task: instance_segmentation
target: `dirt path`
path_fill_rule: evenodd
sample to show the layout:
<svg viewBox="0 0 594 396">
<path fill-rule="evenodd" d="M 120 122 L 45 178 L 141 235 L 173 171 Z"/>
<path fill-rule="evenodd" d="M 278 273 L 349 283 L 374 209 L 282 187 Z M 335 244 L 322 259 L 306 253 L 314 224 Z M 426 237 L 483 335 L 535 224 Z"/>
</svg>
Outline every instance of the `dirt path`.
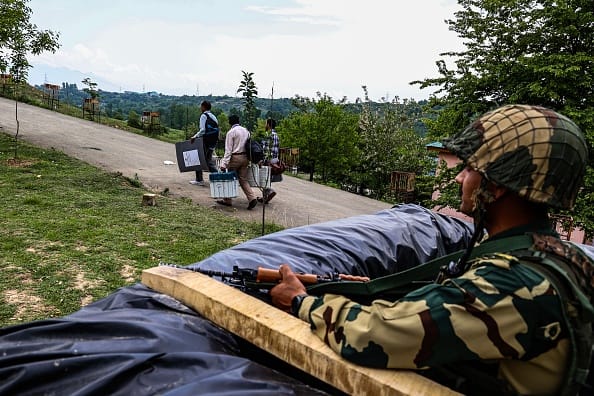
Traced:
<svg viewBox="0 0 594 396">
<path fill-rule="evenodd" d="M 262 221 L 262 206 L 258 205 L 253 211 L 246 210 L 247 202 L 241 190 L 233 208 L 219 207 L 210 196 L 210 188 L 190 185 L 188 181 L 194 179 L 194 172 L 180 173 L 176 165 L 165 165 L 164 161 L 176 161 L 174 145 L 131 133 L 33 106 L 19 103 L 20 138 L 40 147 L 53 148 L 110 172 L 118 171 L 128 177 L 134 178 L 136 174 L 141 182 L 149 189 L 155 192 L 161 192 L 168 188 L 171 195 L 190 197 L 196 204 L 213 208 L 245 220 Z M 388 204 L 289 176 L 284 176 L 284 182 L 274 184 L 277 195 L 266 208 L 266 220 L 287 227 L 293 227 L 327 221 L 356 215 L 373 213 L 392 206 Z M 0 98 L 0 131 L 14 135 L 16 128 L 14 101 Z M 208 180 L 207 172 L 204 180 Z"/>
</svg>

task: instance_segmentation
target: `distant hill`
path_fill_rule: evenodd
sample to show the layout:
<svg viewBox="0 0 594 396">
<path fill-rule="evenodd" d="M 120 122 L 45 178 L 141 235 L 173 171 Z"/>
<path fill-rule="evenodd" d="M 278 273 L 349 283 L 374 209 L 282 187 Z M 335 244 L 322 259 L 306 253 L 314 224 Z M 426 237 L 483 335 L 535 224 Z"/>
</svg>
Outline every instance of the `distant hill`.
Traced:
<svg viewBox="0 0 594 396">
<path fill-rule="evenodd" d="M 196 128 L 200 114 L 199 104 L 206 99 L 211 102 L 215 114 L 223 113 L 227 114 L 232 113 L 240 114 L 243 107 L 242 98 L 238 97 L 207 95 L 203 96 L 189 95 L 175 96 L 152 91 L 144 93 L 128 91 L 120 92 L 98 89 L 101 111 L 109 117 L 123 120 L 127 120 L 131 112 L 141 115 L 144 111 L 159 112 L 161 125 L 175 129 Z M 280 98 L 276 99 L 262 98 L 256 98 L 255 102 L 260 118 L 273 118 L 279 121 L 298 109 L 293 105 L 292 98 Z M 60 85 L 59 96 L 60 101 L 80 108 L 84 99 L 90 96 L 82 89 L 87 87 L 81 82 L 84 78 L 88 77 L 102 87 L 98 80 L 93 79 L 92 75 L 79 74 L 80 80 L 76 83 L 63 82 L 59 84 L 54 81 L 49 82 L 55 84 Z M 344 105 L 351 111 L 358 114 L 361 110 L 361 103 L 348 103 Z M 426 132 L 426 126 L 420 121 L 415 124 L 415 130 L 419 135 L 424 136 Z M 423 112 L 422 106 L 427 102 L 422 100 L 415 107 L 415 119 Z M 382 103 L 371 103 L 372 107 L 381 108 Z M 73 77 L 73 71 L 66 71 L 64 76 Z M 36 88 L 43 90 L 43 84 L 35 84 Z M 59 73 L 51 73 L 54 78 Z"/>
<path fill-rule="evenodd" d="M 223 112 L 227 114 L 232 111 L 238 112 L 243 106 L 240 97 L 205 95 L 207 96 L 185 95 L 181 96 L 167 95 L 152 91 L 145 93 L 132 92 L 128 91 L 122 92 L 112 92 L 98 89 L 102 112 L 110 117 L 122 119 L 127 119 L 131 111 L 140 114 L 145 111 L 156 111 L 160 113 L 162 125 L 178 129 L 184 128 L 187 123 L 196 122 L 200 114 L 199 106 L 202 101 L 207 100 L 211 102 L 215 113 Z M 289 98 L 276 99 L 272 100 L 268 99 L 256 98 L 255 103 L 260 112 L 260 118 L 272 117 L 280 120 L 296 110 Z M 89 96 L 83 89 L 85 84 L 79 83 L 64 83 L 60 85 L 59 97 L 61 102 L 81 107 L 83 100 Z M 38 89 L 43 90 L 43 85 L 34 85 Z"/>
<path fill-rule="evenodd" d="M 98 83 L 98 86 L 106 90 L 116 92 L 120 90 L 120 87 L 92 73 L 85 73 L 78 70 L 74 70 L 62 67 L 54 67 L 46 65 L 34 65 L 29 71 L 27 80 L 32 85 L 42 85 L 46 83 L 61 85 L 64 82 L 79 84 L 79 87 L 82 80 L 88 77 L 93 81 Z"/>
<path fill-rule="evenodd" d="M 144 93 L 130 91 L 126 91 L 110 82 L 91 73 L 84 73 L 80 71 L 43 65 L 35 65 L 29 72 L 28 81 L 32 85 L 42 90 L 44 83 L 60 85 L 60 101 L 80 107 L 84 98 L 89 96 L 81 89 L 85 88 L 81 81 L 87 77 L 98 84 L 102 112 L 106 112 L 108 116 L 126 120 L 131 110 L 141 115 L 143 111 L 158 111 L 161 115 L 161 124 L 175 128 L 181 128 L 185 126 L 186 122 L 191 123 L 199 116 L 199 104 L 204 100 L 211 100 L 214 112 L 224 112 L 228 114 L 232 109 L 239 109 L 243 107 L 239 97 L 209 95 L 205 96 L 187 95 L 180 96 L 168 95 L 152 91 Z M 290 98 L 281 98 L 272 100 L 256 98 L 256 104 L 262 118 L 269 116 L 279 119 L 285 117 L 292 111 L 297 110 L 292 106 Z M 186 121 L 186 109 L 189 115 Z"/>
</svg>

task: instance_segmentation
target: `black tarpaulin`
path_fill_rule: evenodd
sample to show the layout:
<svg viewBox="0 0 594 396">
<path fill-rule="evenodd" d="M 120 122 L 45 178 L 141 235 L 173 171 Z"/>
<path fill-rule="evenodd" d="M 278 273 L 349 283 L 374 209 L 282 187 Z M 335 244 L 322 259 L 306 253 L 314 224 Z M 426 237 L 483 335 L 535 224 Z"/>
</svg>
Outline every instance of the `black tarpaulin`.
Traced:
<svg viewBox="0 0 594 396">
<path fill-rule="evenodd" d="M 282 365 L 270 364 L 254 349 L 244 349 L 242 342 L 170 297 L 152 291 L 139 283 L 116 291 L 106 298 L 89 305 L 69 316 L 8 327 L 0 329 L 0 395 L 180 395 L 237 394 L 246 395 L 285 394 L 308 395 L 334 392 L 306 376 L 295 376 L 295 372 L 282 369 Z M 254 239 L 216 254 L 190 267 L 229 271 L 234 266 L 252 268 L 263 267 L 276 268 L 282 263 L 288 263 L 297 271 L 323 273 L 336 271 L 376 277 L 403 270 L 464 247 L 469 239 L 473 226 L 461 221 L 437 214 L 416 205 L 402 205 L 376 214 L 360 216 L 286 230 Z"/>
<path fill-rule="evenodd" d="M 189 267 L 205 269 L 230 269 L 235 265 L 242 267 L 255 268 L 259 266 L 277 269 L 280 263 L 288 263 L 295 271 L 316 273 L 333 271 L 368 276 L 373 278 L 404 270 L 465 247 L 472 231 L 472 225 L 461 220 L 438 214 L 416 205 L 402 205 L 370 215 L 358 216 L 313 225 L 294 228 L 248 241 L 244 243 L 217 253 L 206 259 Z"/>
</svg>

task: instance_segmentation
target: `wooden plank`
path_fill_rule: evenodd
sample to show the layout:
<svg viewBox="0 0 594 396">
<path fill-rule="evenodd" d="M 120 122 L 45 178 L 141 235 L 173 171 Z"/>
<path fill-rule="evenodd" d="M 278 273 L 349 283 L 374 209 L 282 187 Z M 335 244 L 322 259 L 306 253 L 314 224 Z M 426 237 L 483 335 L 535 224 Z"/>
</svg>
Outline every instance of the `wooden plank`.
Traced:
<svg viewBox="0 0 594 396">
<path fill-rule="evenodd" d="M 202 274 L 172 267 L 162 266 L 142 271 L 142 283 L 159 292 L 169 295 L 195 310 L 211 321 L 296 367 L 348 394 L 355 395 L 453 395 L 457 393 L 411 371 L 401 370 L 375 369 L 359 366 L 344 360 L 312 333 L 307 323 L 221 282 Z"/>
</svg>

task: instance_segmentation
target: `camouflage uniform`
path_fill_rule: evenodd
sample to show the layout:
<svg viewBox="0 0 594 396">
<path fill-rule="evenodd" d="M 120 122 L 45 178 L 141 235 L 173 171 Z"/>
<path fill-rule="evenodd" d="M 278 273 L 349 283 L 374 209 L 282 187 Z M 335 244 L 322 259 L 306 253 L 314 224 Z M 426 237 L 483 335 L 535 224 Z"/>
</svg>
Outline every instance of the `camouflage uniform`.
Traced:
<svg viewBox="0 0 594 396">
<path fill-rule="evenodd" d="M 566 320 L 563 315 L 562 304 L 571 305 L 561 299 L 548 279 L 527 265 L 525 252 L 493 253 L 469 260 L 469 269 L 459 276 L 420 288 L 395 302 L 376 300 L 369 305 L 361 305 L 343 296 L 329 294 L 319 297 L 310 296 L 303 298 L 297 316 L 310 323 L 313 332 L 344 358 L 361 365 L 384 368 L 421 369 L 465 361 L 483 361 L 497 365 L 498 376 L 512 391 L 523 394 L 556 394 L 562 385 L 571 351 Z M 445 145 L 468 165 L 479 172 L 488 180 L 508 188 L 527 200 L 561 208 L 572 207 L 585 167 L 587 151 L 580 129 L 568 119 L 550 110 L 529 106 L 507 106 L 482 117 Z M 561 242 L 547 224 L 532 224 L 505 231 L 492 239 L 532 232 L 542 235 L 532 249 L 543 257 L 554 257 L 569 263 L 576 275 L 591 300 L 594 277 L 593 262 L 573 245 Z M 568 153 L 567 148 L 576 148 Z"/>
<path fill-rule="evenodd" d="M 495 253 L 471 260 L 471 268 L 460 277 L 446 280 L 441 284 L 432 284 L 419 289 L 394 302 L 375 300 L 371 305 L 362 306 L 345 297 L 336 295 L 312 296 L 304 298 L 298 316 L 311 324 L 313 332 L 344 358 L 361 365 L 384 368 L 420 369 L 471 360 L 497 361 L 500 377 L 517 392 L 523 394 L 555 394 L 563 380 L 569 348 L 567 333 L 558 297 L 546 278 L 524 265 L 514 256 L 502 253 Z"/>
</svg>

